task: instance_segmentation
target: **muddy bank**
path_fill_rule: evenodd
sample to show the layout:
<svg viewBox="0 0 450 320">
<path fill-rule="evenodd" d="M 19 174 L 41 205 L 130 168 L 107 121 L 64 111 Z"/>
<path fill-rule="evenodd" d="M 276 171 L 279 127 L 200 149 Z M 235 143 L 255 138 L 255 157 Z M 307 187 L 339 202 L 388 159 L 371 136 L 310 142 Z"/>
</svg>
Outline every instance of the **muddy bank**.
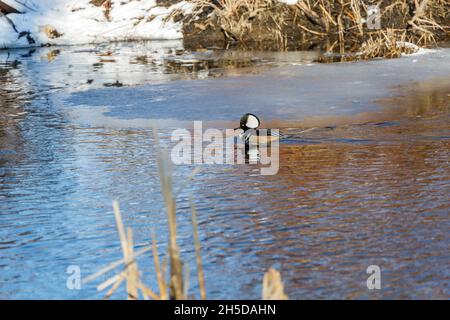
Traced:
<svg viewBox="0 0 450 320">
<path fill-rule="evenodd" d="M 429 46 L 447 38 L 449 34 L 450 6 L 447 1 L 421 1 L 417 2 L 404 0 L 395 2 L 389 1 L 374 2 L 370 1 L 366 4 L 359 0 L 345 1 L 318 1 L 314 3 L 300 0 L 292 6 L 280 1 L 262 0 L 248 2 L 240 1 L 216 1 L 192 0 L 196 7 L 192 14 L 185 17 L 183 30 L 185 45 L 189 48 L 238 45 L 245 48 L 282 49 L 309 49 L 319 47 L 328 52 L 363 52 L 362 58 L 385 57 L 396 57 L 409 48 L 399 48 L 399 44 L 406 41 L 422 46 Z"/>
<path fill-rule="evenodd" d="M 0 48 L 96 43 L 119 41 L 167 39 L 184 39 L 184 45 L 188 49 L 241 47 L 245 49 L 276 50 L 302 50 L 321 49 L 331 55 L 322 61 L 365 59 L 379 57 L 391 58 L 416 51 L 417 47 L 404 44 L 412 43 L 418 46 L 433 46 L 438 42 L 449 38 L 450 4 L 444 0 L 398 1 L 364 2 L 360 0 L 318 1 L 313 3 L 309 1 L 255 0 L 250 1 L 234 0 L 157 0 L 145 2 L 110 0 L 81 0 L 76 2 L 62 1 L 55 4 L 50 1 L 31 1 L 28 5 L 12 0 L 2 0 L 0 4 Z M 336 59 L 334 53 L 340 54 Z"/>
</svg>

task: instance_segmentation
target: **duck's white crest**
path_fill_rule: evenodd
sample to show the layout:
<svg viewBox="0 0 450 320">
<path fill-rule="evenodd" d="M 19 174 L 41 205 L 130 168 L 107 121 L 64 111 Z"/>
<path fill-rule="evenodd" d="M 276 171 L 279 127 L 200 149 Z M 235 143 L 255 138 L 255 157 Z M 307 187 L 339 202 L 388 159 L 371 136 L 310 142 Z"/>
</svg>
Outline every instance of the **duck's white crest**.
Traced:
<svg viewBox="0 0 450 320">
<path fill-rule="evenodd" d="M 246 126 L 251 129 L 256 129 L 259 125 L 260 124 L 258 118 L 252 115 L 249 115 L 247 119 Z"/>
</svg>

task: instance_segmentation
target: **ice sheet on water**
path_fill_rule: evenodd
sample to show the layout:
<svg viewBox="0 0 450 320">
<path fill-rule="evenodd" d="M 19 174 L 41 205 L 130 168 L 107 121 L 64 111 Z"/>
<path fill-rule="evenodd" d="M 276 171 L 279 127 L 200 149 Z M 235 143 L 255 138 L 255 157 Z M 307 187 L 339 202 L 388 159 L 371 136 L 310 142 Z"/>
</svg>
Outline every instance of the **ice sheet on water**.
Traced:
<svg viewBox="0 0 450 320">
<path fill-rule="evenodd" d="M 63 98 L 73 116 L 80 112 L 102 115 L 102 125 L 108 125 L 108 119 L 114 119 L 115 126 L 121 121 L 124 126 L 140 126 L 150 119 L 170 119 L 190 121 L 196 120 L 211 121 L 233 121 L 246 112 L 256 113 L 264 119 L 299 120 L 312 116 L 351 115 L 368 111 L 375 111 L 378 107 L 375 100 L 392 94 L 392 88 L 410 82 L 450 76 L 450 49 L 438 49 L 428 54 L 389 60 L 381 60 L 335 64 L 286 65 L 273 68 L 261 74 L 213 79 L 175 81 L 158 84 L 151 84 L 134 87 L 116 88 L 104 88 L 72 93 Z M 94 120 L 81 117 L 89 123 Z M 126 123 L 133 118 L 134 122 Z"/>
</svg>

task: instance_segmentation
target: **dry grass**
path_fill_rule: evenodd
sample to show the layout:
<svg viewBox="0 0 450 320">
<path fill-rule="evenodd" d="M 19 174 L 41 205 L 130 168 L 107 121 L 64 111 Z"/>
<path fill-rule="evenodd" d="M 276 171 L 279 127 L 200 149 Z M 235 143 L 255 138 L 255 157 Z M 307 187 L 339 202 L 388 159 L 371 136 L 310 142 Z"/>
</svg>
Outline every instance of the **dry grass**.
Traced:
<svg viewBox="0 0 450 320">
<path fill-rule="evenodd" d="M 170 297 L 176 299 L 184 299 L 182 264 L 180 257 L 180 251 L 178 247 L 177 242 L 176 204 L 172 191 L 172 184 L 170 162 L 166 153 L 163 153 L 160 147 L 156 148 L 157 156 L 158 171 L 160 179 L 161 189 L 163 195 L 166 209 L 169 233 L 169 246 L 170 268 Z M 156 129 L 153 129 L 154 135 L 154 140 L 157 146 L 159 146 L 159 138 Z"/>
<path fill-rule="evenodd" d="M 167 214 L 167 224 L 169 233 L 168 246 L 168 256 L 170 272 L 168 282 L 166 278 L 166 262 L 161 263 L 159 258 L 158 247 L 155 234 L 152 235 L 152 244 L 136 252 L 134 251 L 133 234 L 131 228 L 125 228 L 118 202 L 113 201 L 113 209 L 122 251 L 124 258 L 110 264 L 93 274 L 83 279 L 83 284 L 87 284 L 113 271 L 117 273 L 96 286 L 98 291 L 106 291 L 104 298 L 108 300 L 124 282 L 128 300 L 144 299 L 163 300 L 171 299 L 183 300 L 188 298 L 189 281 L 188 272 L 183 273 L 179 247 L 177 241 L 176 207 L 175 196 L 180 193 L 182 187 L 173 193 L 170 163 L 167 153 L 162 150 L 159 145 L 159 140 L 156 129 L 154 129 L 154 139 L 156 146 L 158 171 Z M 193 201 L 191 199 L 193 236 L 196 255 L 197 273 L 199 288 L 199 297 L 203 300 L 207 299 L 204 273 L 201 255 L 201 247 L 198 235 L 197 214 Z M 263 299 L 286 299 L 280 274 L 275 269 L 271 269 L 264 275 L 263 288 Z M 154 269 L 158 290 L 154 291 L 143 282 L 141 272 L 138 267 L 137 258 L 151 251 L 153 257 Z M 186 181 L 190 180 L 198 172 L 197 168 Z"/>
<path fill-rule="evenodd" d="M 416 52 L 420 49 L 417 45 L 413 44 L 405 31 L 391 29 L 387 29 L 370 33 L 367 40 L 360 45 L 357 52 L 353 52 L 337 54 L 333 54 L 331 51 L 319 58 L 319 62 L 325 63 L 353 61 L 358 60 L 365 60 L 379 58 L 391 59 L 400 57 L 403 54 L 411 54 Z"/>
<path fill-rule="evenodd" d="M 161 295 L 155 293 L 142 282 L 137 263 L 137 257 L 151 250 L 151 248 L 147 247 L 138 252 L 134 252 L 134 248 L 132 231 L 129 227 L 126 232 L 122 219 L 122 217 L 118 203 L 114 201 L 113 206 L 115 218 L 123 255 L 123 259 L 112 263 L 109 265 L 83 280 L 84 284 L 88 283 L 109 272 L 119 268 L 123 268 L 118 273 L 98 285 L 97 288 L 99 291 L 103 291 L 109 288 L 104 297 L 106 299 L 113 295 L 125 280 L 126 285 L 127 299 L 132 300 L 139 299 L 140 296 L 139 291 L 144 299 L 160 299 Z"/>
<path fill-rule="evenodd" d="M 211 12 L 206 20 L 205 24 L 213 24 L 217 23 L 227 39 L 238 41 L 244 41 L 245 37 L 252 32 L 254 25 L 253 21 L 261 19 L 263 16 L 267 19 L 266 14 L 276 5 L 276 1 L 272 0 L 267 0 L 263 1 L 259 0 L 221 0 L 217 1 L 201 0 L 191 0 L 195 7 L 193 18 L 203 14 L 204 11 Z"/>
<path fill-rule="evenodd" d="M 416 52 L 418 48 L 414 45 L 413 45 L 408 41 L 406 32 L 404 31 L 397 32 L 391 29 L 383 30 L 370 35 L 369 39 L 363 43 L 361 47 L 361 51 L 356 56 L 361 59 L 371 59 L 379 57 L 388 58 L 395 58 L 399 57 L 403 54 L 410 54 Z"/>
<path fill-rule="evenodd" d="M 406 0 L 386 1 L 338 0 L 334 1 L 316 0 L 300 0 L 294 5 L 287 5 L 274 0 L 190 0 L 194 5 L 195 9 L 192 16 L 188 17 L 187 24 L 192 23 L 195 19 L 195 27 L 200 32 L 211 27 L 220 29 L 228 41 L 234 41 L 245 44 L 261 41 L 272 41 L 277 49 L 287 48 L 289 43 L 315 41 L 322 39 L 336 39 L 338 45 L 332 47 L 342 53 L 359 51 L 359 46 L 366 42 L 371 45 L 379 44 L 384 46 L 389 44 L 383 41 L 387 34 L 394 30 L 398 33 L 404 33 L 407 39 L 417 45 L 430 45 L 435 43 L 437 39 L 449 34 L 449 4 L 447 0 Z M 381 15 L 381 30 L 374 30 L 367 28 L 366 21 L 370 4 L 378 4 Z"/>
<path fill-rule="evenodd" d="M 196 211 L 195 206 L 192 200 L 191 199 L 192 216 L 192 220 L 193 232 L 194 240 L 196 255 L 196 259 L 198 275 L 198 278 L 200 290 L 200 296 L 202 300 L 206 300 L 206 295 L 205 282 L 203 269 L 201 255 L 201 249 L 199 240 L 198 235 L 197 221 L 196 218 L 197 214 Z"/>
<path fill-rule="evenodd" d="M 172 184 L 169 163 L 166 153 L 162 152 L 157 146 L 157 160 L 162 192 L 166 209 L 168 230 L 169 231 L 168 248 L 170 274 L 169 281 L 166 283 L 166 268 L 165 263 L 161 263 L 159 257 L 158 248 L 155 235 L 152 236 L 152 245 L 137 253 L 134 252 L 132 231 L 129 227 L 126 232 L 125 230 L 118 202 L 113 203 L 114 213 L 124 259 L 115 262 L 83 280 L 83 283 L 88 283 L 109 272 L 122 267 L 123 269 L 117 274 L 108 279 L 97 286 L 98 291 L 103 291 L 110 287 L 104 298 L 109 298 L 119 287 L 125 280 L 126 284 L 127 299 L 139 299 L 139 298 L 160 300 L 173 299 L 179 300 L 186 299 L 187 285 L 187 277 L 183 277 L 182 266 L 182 262 L 180 256 L 180 251 L 176 241 L 177 237 L 176 210 L 175 199 L 172 190 Z M 153 291 L 143 283 L 136 259 L 139 255 L 152 251 L 155 272 L 159 293 Z M 201 288 L 201 298 L 206 298 L 205 293 L 202 266 L 201 267 L 200 246 L 198 242 L 197 228 L 195 216 L 195 209 L 193 209 L 193 224 L 199 274 L 199 281 Z M 159 147 L 159 140 L 155 129 L 154 131 L 155 144 Z"/>
<path fill-rule="evenodd" d="M 265 274 L 263 280 L 262 296 L 263 300 L 287 300 L 288 298 L 284 291 L 284 286 L 282 282 L 281 275 L 276 269 L 270 268 Z"/>
<path fill-rule="evenodd" d="M 446 32 L 445 31 L 444 27 L 437 23 L 433 14 L 432 6 L 442 9 L 437 12 L 445 13 L 448 18 L 449 4 L 447 1 L 437 0 L 423 0 L 420 2 L 417 0 L 415 0 L 415 12 L 412 18 L 408 21 L 408 25 L 412 27 L 413 32 L 419 37 L 417 41 L 420 44 L 427 44 L 436 42 L 434 31 L 438 30 Z M 447 27 L 447 33 L 448 31 L 448 25 Z"/>
</svg>

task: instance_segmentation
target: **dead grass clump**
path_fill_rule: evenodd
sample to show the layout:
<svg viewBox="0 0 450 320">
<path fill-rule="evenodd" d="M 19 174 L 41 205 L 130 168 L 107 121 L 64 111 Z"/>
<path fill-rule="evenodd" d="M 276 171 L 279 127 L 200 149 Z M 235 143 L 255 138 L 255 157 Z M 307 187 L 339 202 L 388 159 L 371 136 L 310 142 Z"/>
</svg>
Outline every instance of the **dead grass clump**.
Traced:
<svg viewBox="0 0 450 320">
<path fill-rule="evenodd" d="M 418 37 L 417 42 L 420 44 L 427 44 L 436 42 L 435 31 L 445 31 L 444 27 L 437 22 L 436 21 L 435 15 L 443 14 L 448 16 L 450 9 L 449 1 L 443 0 L 421 0 L 423 1 L 414 0 L 414 8 L 413 12 L 414 14 L 410 20 L 408 20 L 408 27 L 412 27 L 412 32 Z M 447 33 L 448 31 L 448 25 L 447 27 Z"/>
<path fill-rule="evenodd" d="M 177 244 L 177 235 L 176 212 L 175 198 L 172 189 L 172 183 L 170 171 L 170 162 L 167 158 L 167 154 L 161 151 L 159 147 L 159 141 L 156 130 L 154 130 L 154 137 L 156 144 L 158 171 L 166 210 L 169 235 L 168 244 L 168 256 L 170 272 L 169 277 L 169 281 L 166 282 L 166 263 L 160 263 L 156 240 L 154 234 L 152 244 L 135 254 L 133 243 L 132 231 L 129 227 L 125 232 L 125 230 L 118 202 L 113 202 L 114 213 L 122 250 L 124 257 L 83 280 L 83 283 L 88 283 L 109 272 L 121 267 L 124 268 L 119 273 L 98 285 L 97 288 L 100 292 L 110 287 L 104 298 L 109 298 L 119 287 L 125 280 L 126 284 L 127 299 L 139 299 L 139 298 L 160 300 L 171 299 L 181 300 L 187 298 L 188 284 L 188 277 L 183 275 L 182 264 L 179 248 Z M 140 271 L 138 267 L 136 258 L 141 255 L 152 250 L 157 283 L 158 283 L 159 295 L 143 283 Z M 195 209 L 193 207 L 192 216 L 192 220 L 197 258 L 197 266 L 199 278 L 200 290 L 200 295 L 202 299 L 206 298 L 200 252 L 200 245 L 198 239 Z"/>
<path fill-rule="evenodd" d="M 405 31 L 399 31 L 391 29 L 388 29 L 370 33 L 369 38 L 359 46 L 358 45 L 359 51 L 355 52 L 348 52 L 341 54 L 340 53 L 334 54 L 329 52 L 319 57 L 318 62 L 324 63 L 343 62 L 381 58 L 390 59 L 399 57 L 403 54 L 411 54 L 416 52 L 420 49 L 416 44 L 411 43 Z"/>
<path fill-rule="evenodd" d="M 114 215 L 123 255 L 122 259 L 114 262 L 82 280 L 82 284 L 86 284 L 116 269 L 116 274 L 99 284 L 97 290 L 106 292 L 104 298 L 108 300 L 124 282 L 128 300 L 144 299 L 165 300 L 170 299 L 183 300 L 188 298 L 189 272 L 183 273 L 183 266 L 177 241 L 176 207 L 175 198 L 180 192 L 184 185 L 177 192 L 173 193 L 170 163 L 167 153 L 162 151 L 159 145 L 159 138 L 154 128 L 154 139 L 156 146 L 158 170 L 161 185 L 161 189 L 164 199 L 166 210 L 169 235 L 168 244 L 168 258 L 160 262 L 156 237 L 152 234 L 152 244 L 136 252 L 134 248 L 133 235 L 131 228 L 125 228 L 118 202 L 113 202 Z M 287 299 L 281 280 L 281 276 L 278 271 L 271 269 L 264 275 L 262 299 Z M 197 272 L 200 299 L 206 299 L 206 294 L 204 274 L 201 256 L 201 248 L 198 235 L 197 214 L 193 201 L 191 199 L 193 236 L 196 255 Z M 138 267 L 137 258 L 152 251 L 156 281 L 158 286 L 158 293 L 143 283 L 142 274 Z M 169 280 L 166 279 L 167 259 L 169 263 Z M 192 174 L 186 181 L 190 180 L 199 170 L 195 169 Z"/>
<path fill-rule="evenodd" d="M 190 0 L 194 5 L 195 9 L 192 17 L 195 18 L 199 16 L 206 16 L 203 28 L 207 27 L 204 25 L 217 25 L 223 33 L 226 40 L 244 42 L 259 35 L 252 33 L 261 21 L 275 27 L 271 29 L 275 35 L 280 35 L 282 20 L 279 13 L 275 15 L 273 9 L 280 4 L 274 0 L 221 0 L 217 1 L 203 0 Z"/>
<path fill-rule="evenodd" d="M 164 199 L 166 209 L 169 233 L 169 247 L 170 269 L 170 297 L 177 299 L 184 299 L 182 264 L 180 257 L 180 251 L 176 240 L 177 236 L 176 207 L 175 199 L 172 192 L 172 182 L 170 170 L 170 161 L 165 153 L 163 153 L 159 147 L 159 139 L 156 128 L 154 131 L 154 139 L 158 147 L 156 148 L 157 156 L 158 171 L 160 179 L 161 189 Z"/>
<path fill-rule="evenodd" d="M 338 43 L 332 49 L 341 54 L 360 51 L 360 46 L 364 43 L 373 46 L 379 43 L 385 46 L 386 41 L 381 41 L 384 36 L 380 32 L 388 33 L 389 28 L 399 33 L 405 32 L 408 39 L 418 45 L 431 45 L 449 35 L 449 5 L 447 0 L 409 0 L 381 1 L 344 0 L 329 1 L 321 0 L 299 0 L 295 5 L 288 5 L 275 0 L 188 0 L 193 4 L 195 9 L 190 17 L 186 17 L 185 24 L 185 37 L 189 42 L 189 38 L 201 34 L 207 35 L 218 29 L 221 31 L 225 40 L 251 46 L 256 43 L 272 41 L 274 49 L 283 49 L 300 47 L 305 44 L 314 42 L 319 43 L 325 40 Z M 375 12 L 379 18 L 376 26 L 370 24 Z M 389 54 L 390 50 L 384 51 Z"/>
<path fill-rule="evenodd" d="M 135 253 L 134 249 L 132 231 L 129 227 L 126 231 L 122 221 L 122 218 L 118 203 L 114 201 L 113 205 L 115 218 L 123 255 L 123 259 L 114 262 L 88 277 L 83 280 L 83 284 L 88 283 L 113 270 L 120 268 L 118 273 L 104 281 L 97 286 L 97 291 L 103 291 L 109 288 L 104 297 L 106 300 L 113 295 L 125 280 L 126 285 L 127 299 L 132 300 L 139 299 L 140 296 L 139 291 L 144 299 L 159 299 L 163 294 L 158 295 L 146 286 L 142 282 L 136 259 L 143 254 L 151 250 L 151 247 L 147 247 Z"/>
<path fill-rule="evenodd" d="M 61 37 L 64 34 L 59 33 L 53 26 L 47 24 L 41 27 L 40 26 L 40 31 L 44 33 L 49 39 L 53 39 Z"/>
<path fill-rule="evenodd" d="M 262 300 L 287 300 L 288 298 L 284 291 L 284 286 L 281 279 L 281 275 L 276 269 L 270 268 L 265 274 L 263 279 Z"/>
<path fill-rule="evenodd" d="M 407 41 L 407 37 L 406 32 L 397 32 L 391 29 L 387 29 L 386 31 L 380 31 L 369 35 L 369 39 L 362 44 L 360 52 L 356 56 L 357 58 L 366 60 L 380 57 L 385 58 L 395 58 L 399 57 L 403 54 L 408 54 L 415 53 L 418 49 L 418 47 Z"/>
</svg>

